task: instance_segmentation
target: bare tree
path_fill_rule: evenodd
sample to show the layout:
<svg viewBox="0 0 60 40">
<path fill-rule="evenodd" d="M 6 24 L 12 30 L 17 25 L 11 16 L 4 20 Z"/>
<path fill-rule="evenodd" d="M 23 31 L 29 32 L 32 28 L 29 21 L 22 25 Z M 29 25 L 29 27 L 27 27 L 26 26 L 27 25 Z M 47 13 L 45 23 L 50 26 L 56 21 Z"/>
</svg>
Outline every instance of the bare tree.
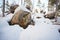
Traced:
<svg viewBox="0 0 60 40">
<path fill-rule="evenodd" d="M 4 16 L 5 8 L 5 0 L 3 0 L 3 12 L 2 10 L 3 14 L 3 18 L 5 15 Z"/>
</svg>

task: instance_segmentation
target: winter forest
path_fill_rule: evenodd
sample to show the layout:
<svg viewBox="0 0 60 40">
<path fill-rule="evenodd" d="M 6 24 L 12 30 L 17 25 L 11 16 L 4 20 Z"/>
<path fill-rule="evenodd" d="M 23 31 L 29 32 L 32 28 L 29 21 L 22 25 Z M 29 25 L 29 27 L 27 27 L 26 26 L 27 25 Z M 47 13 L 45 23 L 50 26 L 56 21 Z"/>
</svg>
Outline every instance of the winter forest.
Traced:
<svg viewBox="0 0 60 40">
<path fill-rule="evenodd" d="M 0 40 L 60 40 L 60 0 L 0 0 Z"/>
</svg>

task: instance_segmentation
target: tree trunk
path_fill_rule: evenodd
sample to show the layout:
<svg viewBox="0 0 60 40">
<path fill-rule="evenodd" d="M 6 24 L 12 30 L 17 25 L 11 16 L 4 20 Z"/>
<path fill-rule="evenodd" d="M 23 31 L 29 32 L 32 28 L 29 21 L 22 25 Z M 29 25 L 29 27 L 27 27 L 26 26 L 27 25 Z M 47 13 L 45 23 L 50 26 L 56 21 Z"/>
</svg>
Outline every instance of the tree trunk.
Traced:
<svg viewBox="0 0 60 40">
<path fill-rule="evenodd" d="M 4 16 L 5 9 L 5 0 L 3 0 L 3 18 L 5 15 Z"/>
<path fill-rule="evenodd" d="M 56 0 L 56 11 L 55 18 L 55 22 L 57 22 L 57 17 L 58 5 L 59 0 Z"/>
</svg>

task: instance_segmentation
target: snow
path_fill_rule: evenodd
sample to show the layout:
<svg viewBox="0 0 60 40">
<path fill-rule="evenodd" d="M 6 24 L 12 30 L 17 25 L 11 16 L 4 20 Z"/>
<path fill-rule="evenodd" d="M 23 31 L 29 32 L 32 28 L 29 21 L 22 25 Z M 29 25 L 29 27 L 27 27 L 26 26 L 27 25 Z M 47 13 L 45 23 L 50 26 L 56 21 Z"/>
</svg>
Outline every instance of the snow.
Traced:
<svg viewBox="0 0 60 40">
<path fill-rule="evenodd" d="M 36 25 L 29 29 L 28 27 L 26 30 L 22 31 L 22 33 L 20 35 L 20 40 L 60 40 L 60 35 L 58 31 L 58 28 L 55 28 L 59 26 L 47 25 L 41 24 L 39 25 L 40 24 Z"/>
<path fill-rule="evenodd" d="M 18 40 L 19 36 L 21 32 L 22 31 L 24 31 L 18 26 L 4 26 L 6 25 L 2 26 L 2 28 L 0 25 L 0 30 L 1 40 Z"/>
<path fill-rule="evenodd" d="M 60 17 L 57 17 L 57 21 L 60 25 Z"/>
<path fill-rule="evenodd" d="M 54 22 L 55 20 L 53 22 L 54 25 L 60 25 L 60 17 L 57 16 L 57 22 Z"/>
<path fill-rule="evenodd" d="M 14 14 L 11 13 L 9 14 L 6 16 L 5 15 L 5 19 L 6 21 L 10 21 L 12 18 Z"/>
<path fill-rule="evenodd" d="M 2 17 L 2 8 L 0 8 L 0 17 Z"/>
<path fill-rule="evenodd" d="M 24 7 L 26 6 L 20 6 L 16 8 L 14 13 L 15 13 L 20 10 L 21 10 L 25 11 L 30 12 L 27 8 Z"/>
<path fill-rule="evenodd" d="M 0 17 L 0 19 L 8 22 L 11 20 L 14 14 L 11 13 L 9 14 L 4 17 Z"/>
</svg>

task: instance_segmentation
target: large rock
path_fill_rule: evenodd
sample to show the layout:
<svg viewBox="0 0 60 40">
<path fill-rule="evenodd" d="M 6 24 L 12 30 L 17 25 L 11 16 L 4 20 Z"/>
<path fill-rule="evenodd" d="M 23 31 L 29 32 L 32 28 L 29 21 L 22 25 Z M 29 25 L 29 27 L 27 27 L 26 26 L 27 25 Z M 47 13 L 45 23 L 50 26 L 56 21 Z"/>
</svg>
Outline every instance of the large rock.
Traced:
<svg viewBox="0 0 60 40">
<path fill-rule="evenodd" d="M 18 9 L 20 10 L 15 11 L 14 15 L 10 22 L 10 24 L 18 24 L 25 29 L 25 27 L 26 29 L 28 25 L 31 21 L 31 16 L 30 12 L 22 10 L 23 9 Z"/>
<path fill-rule="evenodd" d="M 13 13 L 14 13 L 15 9 L 20 5 L 11 5 L 10 8 L 10 12 Z"/>
<path fill-rule="evenodd" d="M 49 13 L 43 16 L 46 18 L 52 19 L 55 18 L 55 12 L 51 13 Z"/>
</svg>

